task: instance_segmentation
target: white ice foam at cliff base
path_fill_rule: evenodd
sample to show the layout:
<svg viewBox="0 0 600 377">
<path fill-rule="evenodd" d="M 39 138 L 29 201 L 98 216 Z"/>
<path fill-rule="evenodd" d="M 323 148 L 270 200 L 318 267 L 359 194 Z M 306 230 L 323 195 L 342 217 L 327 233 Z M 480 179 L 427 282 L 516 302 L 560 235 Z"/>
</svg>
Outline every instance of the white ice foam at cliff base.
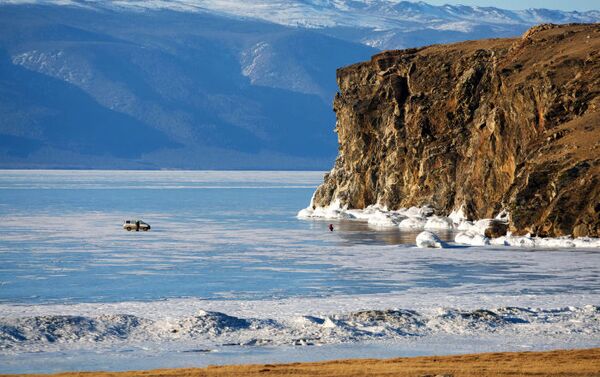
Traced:
<svg viewBox="0 0 600 377">
<path fill-rule="evenodd" d="M 485 246 L 489 245 L 502 246 L 552 248 L 600 248 L 600 238 L 584 237 L 573 238 L 569 237 L 557 237 L 551 238 L 533 237 L 529 235 L 521 236 L 515 236 L 509 232 L 506 236 L 490 239 L 484 235 L 492 220 L 486 219 L 472 221 L 467 220 L 461 208 L 453 211 L 447 216 L 434 215 L 431 206 L 403 208 L 396 210 L 389 210 L 384 206 L 377 204 L 368 206 L 364 209 L 349 209 L 341 204 L 340 200 L 336 199 L 328 206 L 313 206 L 313 199 L 310 206 L 299 211 L 297 217 L 301 219 L 346 220 L 366 221 L 375 227 L 397 227 L 401 229 L 420 230 L 453 230 L 460 231 L 455 238 L 455 243 L 474 246 Z M 502 211 L 495 219 L 506 221 L 508 217 L 507 211 Z"/>
</svg>

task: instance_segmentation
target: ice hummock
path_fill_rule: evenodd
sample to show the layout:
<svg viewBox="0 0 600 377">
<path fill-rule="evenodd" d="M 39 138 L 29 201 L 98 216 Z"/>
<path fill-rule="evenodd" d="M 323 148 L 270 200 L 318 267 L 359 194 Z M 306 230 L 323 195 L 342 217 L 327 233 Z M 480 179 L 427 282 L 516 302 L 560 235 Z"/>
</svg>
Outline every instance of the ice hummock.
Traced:
<svg viewBox="0 0 600 377">
<path fill-rule="evenodd" d="M 485 246 L 491 244 L 489 238 L 477 232 L 471 231 L 465 231 L 458 233 L 455 237 L 455 242 L 459 244 L 475 246 Z"/>
<path fill-rule="evenodd" d="M 218 312 L 201 312 L 197 315 L 177 318 L 146 318 L 129 314 L 92 316 L 76 315 L 50 315 L 10 318 L 0 316 L 0 353 L 29 352 L 35 351 L 44 352 L 69 345 L 84 348 L 121 343 L 155 345 L 176 341 L 193 341 L 213 349 L 232 345 L 255 346 L 303 346 L 389 340 L 418 337 L 423 338 L 445 335 L 456 335 L 487 336 L 494 333 L 509 338 L 513 336 L 547 338 L 558 336 L 583 337 L 595 337 L 600 335 L 600 306 L 586 305 L 581 307 L 548 308 L 506 307 L 467 309 L 439 307 L 428 310 L 392 309 L 373 309 L 339 313 L 311 314 L 281 318 L 245 318 Z"/>
<path fill-rule="evenodd" d="M 313 198 L 308 208 L 299 211 L 297 215 L 299 219 L 349 220 L 364 221 L 376 228 L 379 227 L 388 229 L 396 227 L 402 230 L 431 230 L 458 231 L 453 241 L 458 244 L 473 246 L 498 246 L 552 248 L 600 248 L 600 238 L 582 237 L 557 237 L 551 238 L 533 237 L 529 235 L 521 236 L 516 236 L 509 233 L 505 236 L 491 239 L 485 236 L 485 232 L 493 221 L 509 221 L 510 215 L 507 210 L 502 210 L 492 219 L 484 219 L 472 221 L 467 219 L 462 208 L 455 209 L 447 216 L 435 215 L 432 206 L 403 208 L 396 210 L 388 210 L 385 206 L 378 204 L 371 205 L 363 209 L 349 209 L 341 204 L 339 199 L 334 200 L 328 207 L 313 206 Z"/>
<path fill-rule="evenodd" d="M 422 248 L 444 248 L 443 243 L 438 236 L 431 232 L 427 231 L 423 231 L 417 235 L 416 239 L 416 243 L 417 247 Z"/>
</svg>

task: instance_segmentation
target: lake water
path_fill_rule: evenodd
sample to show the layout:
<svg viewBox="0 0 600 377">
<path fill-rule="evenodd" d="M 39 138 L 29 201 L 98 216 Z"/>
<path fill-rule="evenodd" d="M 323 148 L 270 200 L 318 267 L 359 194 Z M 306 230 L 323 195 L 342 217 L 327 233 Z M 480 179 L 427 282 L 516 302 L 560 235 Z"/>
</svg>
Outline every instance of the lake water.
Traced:
<svg viewBox="0 0 600 377">
<path fill-rule="evenodd" d="M 0 372 L 25 372 L 94 369 L 122 369 L 246 362 L 267 362 L 368 356 L 375 357 L 495 350 L 537 349 L 600 346 L 600 250 L 537 250 L 500 247 L 457 247 L 441 250 L 427 250 L 414 248 L 415 232 L 376 229 L 357 221 L 335 221 L 333 233 L 327 229 L 330 222 L 298 220 L 295 213 L 307 205 L 323 174 L 319 172 L 0 171 Z M 121 227 L 124 219 L 139 219 L 152 224 L 150 232 L 127 232 Z M 450 241 L 454 234 L 446 232 L 441 237 Z"/>
</svg>

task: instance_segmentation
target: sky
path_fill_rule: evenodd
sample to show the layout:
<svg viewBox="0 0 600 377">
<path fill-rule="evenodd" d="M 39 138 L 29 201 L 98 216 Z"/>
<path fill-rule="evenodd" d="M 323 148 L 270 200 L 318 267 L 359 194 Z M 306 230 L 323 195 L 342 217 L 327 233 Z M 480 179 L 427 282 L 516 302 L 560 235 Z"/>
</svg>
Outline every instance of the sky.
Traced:
<svg viewBox="0 0 600 377">
<path fill-rule="evenodd" d="M 498 8 L 507 9 L 545 8 L 550 9 L 557 9 L 571 11 L 600 10 L 600 0 L 570 0 L 568 1 L 562 0 L 487 0 L 423 0 L 426 2 L 434 5 L 453 4 L 458 4 L 476 6 L 493 6 Z"/>
</svg>

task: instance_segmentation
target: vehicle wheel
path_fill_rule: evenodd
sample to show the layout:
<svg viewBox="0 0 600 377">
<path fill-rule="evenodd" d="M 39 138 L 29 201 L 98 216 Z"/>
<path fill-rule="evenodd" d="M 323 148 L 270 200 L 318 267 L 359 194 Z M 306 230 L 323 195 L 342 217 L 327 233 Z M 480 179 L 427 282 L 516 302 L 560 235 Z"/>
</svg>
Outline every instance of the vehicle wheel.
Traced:
<svg viewBox="0 0 600 377">
<path fill-rule="evenodd" d="M 144 228 L 143 231 L 148 231 L 148 229 L 146 228 Z"/>
<path fill-rule="evenodd" d="M 127 231 L 131 231 L 131 229 L 130 228 L 126 228 Z"/>
</svg>

